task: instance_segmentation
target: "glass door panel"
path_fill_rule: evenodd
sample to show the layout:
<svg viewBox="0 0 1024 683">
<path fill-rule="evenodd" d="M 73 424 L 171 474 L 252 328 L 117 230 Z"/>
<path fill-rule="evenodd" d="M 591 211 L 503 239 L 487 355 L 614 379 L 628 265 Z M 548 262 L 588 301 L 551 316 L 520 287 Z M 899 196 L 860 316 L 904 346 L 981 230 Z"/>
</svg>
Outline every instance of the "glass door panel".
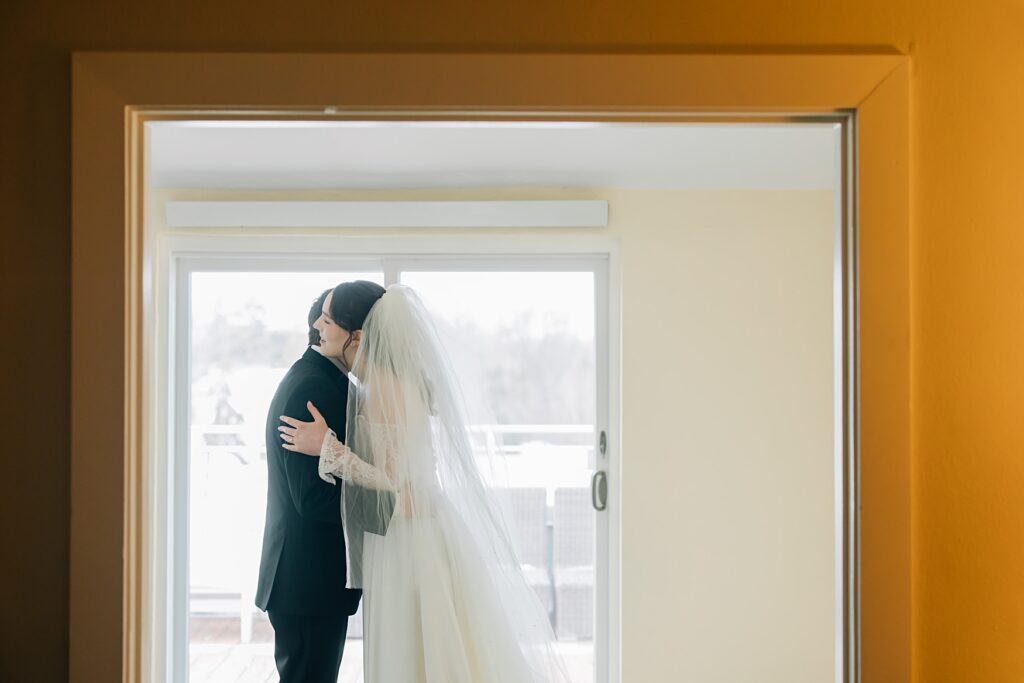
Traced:
<svg viewBox="0 0 1024 683">
<path fill-rule="evenodd" d="M 189 382 L 188 567 L 189 681 L 210 683 L 277 680 L 273 656 L 273 632 L 266 616 L 254 604 L 266 505 L 267 473 L 264 427 L 270 402 L 281 378 L 308 346 L 307 313 L 320 292 L 345 280 L 364 279 L 384 284 L 383 272 L 191 272 L 189 301 Z M 362 680 L 361 642 L 346 646 L 340 681 Z M 361 640 L 361 616 L 350 619 L 349 639 Z"/>
<path fill-rule="evenodd" d="M 497 491 L 510 521 L 523 570 L 546 609 L 575 683 L 593 683 L 595 677 L 596 512 L 592 506 L 590 484 L 595 465 L 596 411 L 595 274 L 590 271 L 468 271 L 442 269 L 400 272 L 400 280 L 418 291 L 433 314 L 436 325 L 457 372 L 469 406 L 487 409 L 470 417 L 479 436 L 497 446 L 508 487 Z"/>
</svg>

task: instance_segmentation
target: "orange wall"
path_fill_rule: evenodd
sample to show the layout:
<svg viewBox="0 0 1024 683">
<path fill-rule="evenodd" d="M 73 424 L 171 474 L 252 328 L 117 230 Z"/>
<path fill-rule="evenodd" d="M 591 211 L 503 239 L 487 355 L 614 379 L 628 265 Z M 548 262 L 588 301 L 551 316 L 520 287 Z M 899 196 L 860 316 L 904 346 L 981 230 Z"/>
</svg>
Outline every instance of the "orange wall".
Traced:
<svg viewBox="0 0 1024 683">
<path fill-rule="evenodd" d="M 0 219 L 4 236 L 0 273 L 6 354 L 0 355 L 1 407 L 11 426 L 0 468 L 0 532 L 6 559 L 0 562 L 5 607 L 0 612 L 0 680 L 55 681 L 66 678 L 68 594 L 69 247 L 70 51 L 77 50 L 283 51 L 408 50 L 463 51 L 850 51 L 889 45 L 913 53 L 913 230 L 912 239 L 914 507 L 914 674 L 917 681 L 1021 681 L 1024 677 L 1024 465 L 1024 295 L 1024 192 L 1016 163 L 1024 154 L 1024 1 L 953 2 L 814 0 L 691 0 L 687 2 L 572 0 L 494 4 L 454 0 L 427 2 L 270 2 L 266 0 L 164 3 L 43 1 L 5 4 L 0 8 L 2 125 L 0 140 Z"/>
<path fill-rule="evenodd" d="M 912 283 L 913 366 L 915 675 L 918 681 L 1024 681 L 1024 184 L 1020 167 L 1024 148 L 1024 1 L 984 3 L 972 10 L 968 2 L 943 2 L 943 9 L 919 15 L 915 21 L 917 66 L 914 79 Z"/>
</svg>

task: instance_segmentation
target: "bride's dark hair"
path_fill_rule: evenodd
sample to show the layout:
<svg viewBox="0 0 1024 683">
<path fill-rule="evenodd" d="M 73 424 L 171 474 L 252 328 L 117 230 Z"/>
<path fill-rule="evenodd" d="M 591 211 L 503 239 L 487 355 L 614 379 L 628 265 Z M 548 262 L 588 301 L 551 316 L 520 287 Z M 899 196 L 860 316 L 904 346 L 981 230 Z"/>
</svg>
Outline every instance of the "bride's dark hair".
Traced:
<svg viewBox="0 0 1024 683">
<path fill-rule="evenodd" d="M 340 283 L 333 289 L 330 310 L 331 320 L 350 333 L 362 329 L 366 319 L 372 307 L 386 291 L 381 285 L 373 282 L 361 280 Z"/>
<path fill-rule="evenodd" d="M 384 294 L 386 290 L 380 285 L 371 281 L 358 280 L 339 284 L 333 289 L 330 310 L 331 319 L 342 328 L 351 333 L 362 328 L 372 307 Z M 351 334 L 346 341 L 342 350 L 342 357 L 353 340 Z"/>
</svg>

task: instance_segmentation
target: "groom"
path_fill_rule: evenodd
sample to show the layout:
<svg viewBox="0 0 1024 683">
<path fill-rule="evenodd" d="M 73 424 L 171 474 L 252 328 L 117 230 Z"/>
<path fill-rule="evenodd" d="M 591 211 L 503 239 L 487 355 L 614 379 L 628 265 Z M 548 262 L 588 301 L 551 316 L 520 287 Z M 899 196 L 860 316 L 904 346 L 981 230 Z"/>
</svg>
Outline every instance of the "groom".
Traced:
<svg viewBox="0 0 1024 683">
<path fill-rule="evenodd" d="M 255 605 L 267 612 L 275 633 L 275 659 L 281 683 L 336 683 L 343 653 L 349 616 L 356 612 L 362 591 L 346 588 L 346 548 L 340 512 L 340 486 L 332 486 L 321 479 L 317 473 L 318 459 L 282 449 L 279 434 L 280 416 L 286 415 L 305 420 L 312 420 L 306 404 L 311 401 L 343 442 L 345 438 L 348 379 L 338 360 L 320 353 L 318 328 L 323 304 L 331 289 L 323 292 L 309 313 L 309 347 L 287 372 L 271 402 L 266 425 L 268 492 L 265 529 Z"/>
</svg>

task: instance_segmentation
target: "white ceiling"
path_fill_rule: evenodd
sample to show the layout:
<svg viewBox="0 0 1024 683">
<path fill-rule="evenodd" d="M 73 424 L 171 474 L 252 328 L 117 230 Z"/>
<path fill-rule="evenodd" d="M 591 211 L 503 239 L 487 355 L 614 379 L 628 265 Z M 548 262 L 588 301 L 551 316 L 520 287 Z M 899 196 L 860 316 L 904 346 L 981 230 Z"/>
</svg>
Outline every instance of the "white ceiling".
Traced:
<svg viewBox="0 0 1024 683">
<path fill-rule="evenodd" d="M 394 189 L 499 186 L 522 186 L 731 189 L 836 189 L 840 176 L 840 132 L 837 124 L 709 124 L 369 122 L 225 122 L 149 122 L 151 182 L 157 188 L 276 189 Z"/>
</svg>

